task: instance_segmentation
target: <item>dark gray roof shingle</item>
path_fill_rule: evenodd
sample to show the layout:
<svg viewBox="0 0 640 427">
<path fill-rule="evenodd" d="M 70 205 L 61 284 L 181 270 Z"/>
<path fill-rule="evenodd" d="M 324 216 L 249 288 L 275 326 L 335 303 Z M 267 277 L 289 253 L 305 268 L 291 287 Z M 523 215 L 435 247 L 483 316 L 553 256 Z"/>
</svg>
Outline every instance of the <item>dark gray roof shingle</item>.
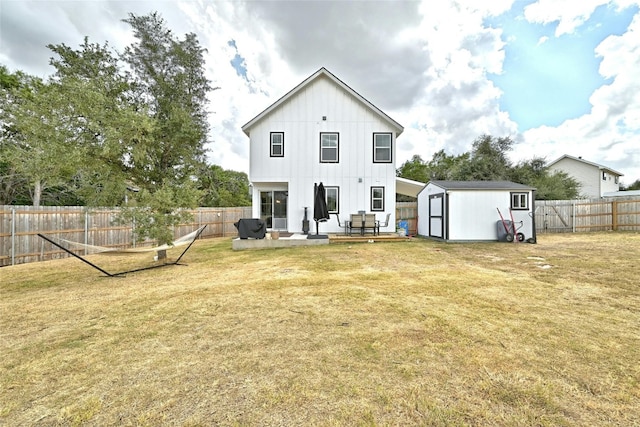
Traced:
<svg viewBox="0 0 640 427">
<path fill-rule="evenodd" d="M 431 183 L 447 190 L 457 189 L 460 190 L 536 190 L 533 187 L 508 181 L 456 181 L 432 180 Z"/>
</svg>

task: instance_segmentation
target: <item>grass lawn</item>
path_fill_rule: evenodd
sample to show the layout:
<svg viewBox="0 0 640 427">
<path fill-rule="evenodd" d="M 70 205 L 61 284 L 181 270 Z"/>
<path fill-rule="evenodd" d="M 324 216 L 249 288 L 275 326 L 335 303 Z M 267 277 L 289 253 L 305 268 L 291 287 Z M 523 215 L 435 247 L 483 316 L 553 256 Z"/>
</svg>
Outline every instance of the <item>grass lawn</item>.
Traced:
<svg viewBox="0 0 640 427">
<path fill-rule="evenodd" d="M 490 243 L 448 244 L 419 239 L 403 242 L 344 244 L 259 251 L 231 251 L 231 239 L 200 240 L 183 258 L 184 265 L 132 273 L 123 278 L 107 278 L 74 258 L 0 268 L 0 425 L 200 426 L 219 425 L 323 425 L 621 426 L 640 425 L 640 233 L 594 233 L 539 236 L 538 244 Z M 125 259 L 95 256 L 89 258 L 109 271 L 121 271 Z M 135 267 L 149 262 L 153 254 L 147 254 Z"/>
</svg>

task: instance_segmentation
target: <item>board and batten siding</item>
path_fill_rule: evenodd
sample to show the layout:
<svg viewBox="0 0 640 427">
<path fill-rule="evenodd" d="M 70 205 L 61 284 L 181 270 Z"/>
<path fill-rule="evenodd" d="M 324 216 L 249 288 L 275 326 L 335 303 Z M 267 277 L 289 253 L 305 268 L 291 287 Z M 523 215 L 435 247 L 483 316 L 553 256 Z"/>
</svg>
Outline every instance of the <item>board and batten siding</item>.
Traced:
<svg viewBox="0 0 640 427">
<path fill-rule="evenodd" d="M 452 191 L 448 196 L 449 207 L 448 212 L 449 234 L 448 239 L 453 241 L 472 240 L 497 240 L 497 223 L 500 219 L 497 209 L 499 208 L 506 221 L 511 219 L 509 214 L 510 204 L 510 191 L 492 191 L 486 190 L 484 191 Z M 528 211 L 517 211 L 512 211 L 515 222 L 532 223 Z M 531 232 L 525 232 L 526 237 L 531 237 Z"/>
<path fill-rule="evenodd" d="M 439 237 L 449 241 L 495 241 L 499 238 L 497 229 L 500 218 L 499 209 L 505 220 L 510 220 L 511 192 L 525 192 L 529 194 L 529 210 L 512 210 L 514 222 L 518 228 L 517 232 L 523 233 L 526 238 L 531 238 L 535 235 L 534 226 L 531 210 L 533 194 L 532 190 L 527 190 L 516 187 L 512 189 L 446 189 L 430 182 L 418 195 L 418 235 L 430 237 Z M 438 213 L 442 220 L 438 217 L 433 218 L 431 210 L 432 206 L 442 210 Z M 442 203 L 430 201 L 430 196 L 442 196 Z M 433 234 L 431 227 L 443 224 L 444 228 L 441 236 L 438 227 Z"/>
<path fill-rule="evenodd" d="M 370 212 L 370 190 L 372 186 L 385 187 L 385 212 L 377 212 L 379 219 L 383 219 L 387 212 L 393 216 L 387 231 L 395 229 L 395 160 L 396 152 L 395 129 L 351 94 L 335 84 L 323 75 L 288 99 L 250 129 L 250 169 L 249 178 L 254 187 L 253 202 L 253 215 L 259 218 L 259 191 L 274 189 L 288 191 L 288 231 L 301 232 L 305 206 L 309 208 L 309 220 L 313 219 L 314 183 L 322 182 L 325 186 L 339 187 L 339 216 L 345 221 L 350 214 L 362 210 Z M 321 132 L 335 132 L 339 134 L 339 163 L 320 163 L 320 136 Z M 373 133 L 387 132 L 392 134 L 392 163 L 373 163 Z M 270 157 L 270 132 L 284 132 L 284 157 Z M 340 232 L 334 215 L 329 221 L 321 225 L 321 232 Z M 311 229 L 315 231 L 313 221 Z"/>
</svg>

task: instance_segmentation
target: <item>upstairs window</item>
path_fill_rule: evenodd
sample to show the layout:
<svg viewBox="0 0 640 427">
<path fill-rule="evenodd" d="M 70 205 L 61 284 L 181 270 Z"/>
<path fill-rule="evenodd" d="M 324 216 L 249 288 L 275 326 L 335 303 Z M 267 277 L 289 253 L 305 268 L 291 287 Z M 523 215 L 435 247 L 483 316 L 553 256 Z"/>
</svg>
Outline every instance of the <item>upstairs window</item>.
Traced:
<svg viewBox="0 0 640 427">
<path fill-rule="evenodd" d="M 605 181 L 606 181 L 606 173 L 604 170 L 602 173 L 602 180 Z"/>
<path fill-rule="evenodd" d="M 339 133 L 320 133 L 320 163 L 339 163 Z"/>
<path fill-rule="evenodd" d="M 270 157 L 284 157 L 284 132 L 271 132 L 270 137 Z"/>
<path fill-rule="evenodd" d="M 392 133 L 373 133 L 373 159 L 374 163 L 392 163 Z"/>
<path fill-rule="evenodd" d="M 527 210 L 528 208 L 528 193 L 519 193 L 513 192 L 515 193 L 511 193 L 511 209 L 514 210 Z"/>
<path fill-rule="evenodd" d="M 329 213 L 335 213 L 335 214 L 339 213 L 339 187 L 334 187 L 328 186 L 325 187 L 326 199 L 327 208 Z"/>
<path fill-rule="evenodd" d="M 384 211 L 384 187 L 371 187 L 371 211 Z"/>
</svg>

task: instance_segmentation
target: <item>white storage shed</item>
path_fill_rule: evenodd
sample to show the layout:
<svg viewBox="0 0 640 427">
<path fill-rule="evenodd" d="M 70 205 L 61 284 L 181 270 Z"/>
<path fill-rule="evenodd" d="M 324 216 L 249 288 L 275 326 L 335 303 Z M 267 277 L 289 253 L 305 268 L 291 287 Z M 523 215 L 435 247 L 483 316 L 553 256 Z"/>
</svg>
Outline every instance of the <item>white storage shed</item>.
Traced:
<svg viewBox="0 0 640 427">
<path fill-rule="evenodd" d="M 536 242 L 535 221 L 534 217 L 535 207 L 535 188 L 507 181 L 430 181 L 417 195 L 418 212 L 418 235 L 450 241 L 513 241 L 516 237 L 519 241 Z"/>
</svg>

